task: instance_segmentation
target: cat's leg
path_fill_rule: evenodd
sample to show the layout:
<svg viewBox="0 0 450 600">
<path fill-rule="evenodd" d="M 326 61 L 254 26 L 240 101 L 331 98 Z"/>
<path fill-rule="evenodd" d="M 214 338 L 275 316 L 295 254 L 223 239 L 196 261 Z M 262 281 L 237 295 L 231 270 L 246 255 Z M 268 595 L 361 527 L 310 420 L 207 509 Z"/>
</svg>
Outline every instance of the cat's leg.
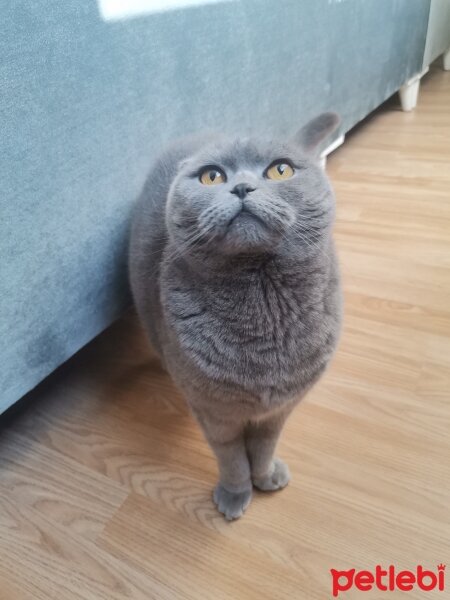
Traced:
<svg viewBox="0 0 450 600">
<path fill-rule="evenodd" d="M 250 423 L 246 428 L 245 437 L 246 446 L 251 468 L 251 475 L 254 486 L 263 491 L 273 491 L 284 488 L 288 483 L 290 479 L 290 473 L 286 464 L 278 458 L 274 457 L 275 448 L 279 437 L 287 417 L 291 413 L 291 408 L 285 410 L 260 421 Z"/>
<path fill-rule="evenodd" d="M 241 516 L 250 503 L 252 494 L 252 485 L 249 462 L 247 457 L 244 436 L 244 428 L 242 424 L 226 422 L 196 414 L 208 442 L 217 458 L 219 470 L 219 481 L 214 491 L 213 497 L 219 511 L 229 520 L 237 519 Z"/>
</svg>

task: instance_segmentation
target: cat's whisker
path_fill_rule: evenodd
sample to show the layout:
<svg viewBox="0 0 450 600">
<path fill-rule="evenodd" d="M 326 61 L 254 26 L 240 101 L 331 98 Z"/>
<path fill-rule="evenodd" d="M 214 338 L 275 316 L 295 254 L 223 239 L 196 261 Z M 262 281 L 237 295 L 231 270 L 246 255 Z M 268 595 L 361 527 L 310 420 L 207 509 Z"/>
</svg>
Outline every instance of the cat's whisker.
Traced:
<svg viewBox="0 0 450 600">
<path fill-rule="evenodd" d="M 189 250 L 193 250 L 200 245 L 202 238 L 205 238 L 214 228 L 213 224 L 209 226 L 209 227 L 201 231 L 197 231 L 172 250 L 173 251 L 165 256 L 166 260 L 174 260 L 174 259 L 185 255 Z M 206 246 L 210 244 L 214 238 L 214 236 L 204 239 L 204 245 Z"/>
<path fill-rule="evenodd" d="M 326 229 L 312 226 L 308 227 L 303 227 L 297 223 L 292 229 L 293 232 L 301 237 L 306 238 L 314 242 L 318 241 L 321 239 L 323 239 Z"/>
<path fill-rule="evenodd" d="M 300 241 L 308 246 L 312 250 L 316 250 L 320 249 L 320 245 L 318 243 L 322 236 L 319 234 L 308 235 L 308 233 L 303 229 L 293 226 L 291 230 L 294 234 Z M 285 241 L 288 243 L 291 241 L 287 236 L 284 229 L 285 228 L 277 228 L 277 229 Z"/>
</svg>

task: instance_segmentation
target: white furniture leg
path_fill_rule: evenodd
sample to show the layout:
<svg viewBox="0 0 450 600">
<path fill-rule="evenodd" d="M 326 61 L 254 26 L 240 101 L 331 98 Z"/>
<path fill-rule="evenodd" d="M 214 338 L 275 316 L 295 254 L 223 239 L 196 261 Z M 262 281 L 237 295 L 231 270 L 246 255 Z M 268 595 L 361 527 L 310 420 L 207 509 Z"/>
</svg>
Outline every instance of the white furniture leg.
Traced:
<svg viewBox="0 0 450 600">
<path fill-rule="evenodd" d="M 443 55 L 443 66 L 444 70 L 449 71 L 450 69 L 450 48 L 448 48 L 446 52 Z"/>
<path fill-rule="evenodd" d="M 345 135 L 343 135 L 339 137 L 333 142 L 321 153 L 319 158 L 319 162 L 322 168 L 324 169 L 326 168 L 326 164 L 327 156 L 333 151 L 337 148 L 342 145 L 345 139 Z"/>
<path fill-rule="evenodd" d="M 416 107 L 418 98 L 420 83 L 421 78 L 428 72 L 429 68 L 430 67 L 426 67 L 422 72 L 414 76 L 410 79 L 400 88 L 399 93 L 401 105 L 403 111 L 411 111 Z"/>
</svg>

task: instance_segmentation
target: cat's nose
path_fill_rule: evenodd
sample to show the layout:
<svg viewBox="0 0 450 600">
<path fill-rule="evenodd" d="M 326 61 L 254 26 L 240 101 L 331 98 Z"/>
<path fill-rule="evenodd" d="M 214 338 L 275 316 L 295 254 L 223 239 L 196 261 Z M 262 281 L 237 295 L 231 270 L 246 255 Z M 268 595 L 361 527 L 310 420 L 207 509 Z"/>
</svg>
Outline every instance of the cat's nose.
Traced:
<svg viewBox="0 0 450 600">
<path fill-rule="evenodd" d="M 241 200 L 245 198 L 247 194 L 255 190 L 257 188 L 255 188 L 249 184 L 245 183 L 238 183 L 231 191 L 231 193 L 237 195 Z"/>
</svg>

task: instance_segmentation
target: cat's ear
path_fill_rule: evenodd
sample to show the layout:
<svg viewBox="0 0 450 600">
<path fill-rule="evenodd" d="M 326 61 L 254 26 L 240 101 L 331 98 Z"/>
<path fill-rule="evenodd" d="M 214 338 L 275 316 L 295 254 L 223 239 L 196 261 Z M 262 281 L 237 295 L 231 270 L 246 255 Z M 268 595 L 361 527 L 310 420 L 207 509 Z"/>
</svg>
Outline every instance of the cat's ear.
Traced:
<svg viewBox="0 0 450 600">
<path fill-rule="evenodd" d="M 338 114 L 333 112 L 325 112 L 314 118 L 301 128 L 294 137 L 294 141 L 304 150 L 309 153 L 314 153 L 314 152 L 323 140 L 324 140 L 337 128 L 340 123 L 340 118 Z"/>
</svg>

